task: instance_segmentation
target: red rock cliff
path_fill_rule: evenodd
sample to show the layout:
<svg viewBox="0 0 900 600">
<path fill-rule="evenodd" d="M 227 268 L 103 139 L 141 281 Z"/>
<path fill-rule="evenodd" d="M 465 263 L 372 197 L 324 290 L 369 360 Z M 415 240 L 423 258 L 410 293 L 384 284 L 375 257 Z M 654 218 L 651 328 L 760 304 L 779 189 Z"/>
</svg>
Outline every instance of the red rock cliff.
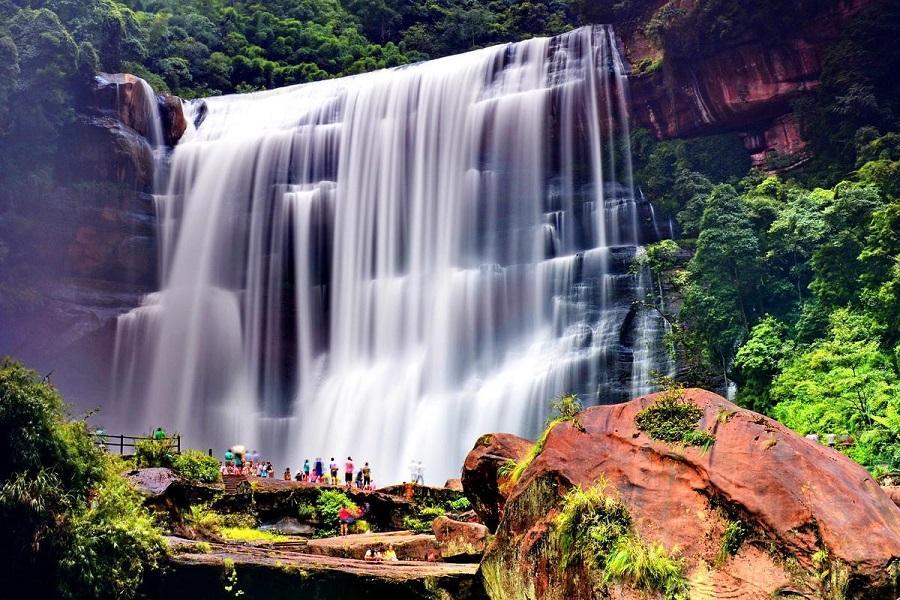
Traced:
<svg viewBox="0 0 900 600">
<path fill-rule="evenodd" d="M 679 138 L 733 131 L 741 133 L 756 165 L 762 165 L 767 158 L 784 157 L 782 162 L 792 167 L 806 158 L 805 143 L 800 136 L 797 122 L 791 112 L 791 101 L 818 86 L 825 53 L 850 19 L 874 1 L 870 0 L 847 0 L 822 13 L 799 29 L 780 39 L 770 39 L 754 34 L 722 44 L 713 53 L 701 57 L 672 55 L 654 47 L 639 28 L 622 31 L 622 42 L 631 65 L 662 59 L 661 66 L 648 74 L 634 73 L 631 84 L 631 111 L 633 121 L 653 131 L 659 139 Z M 679 2 L 687 11 L 696 10 L 696 1 Z"/>
</svg>

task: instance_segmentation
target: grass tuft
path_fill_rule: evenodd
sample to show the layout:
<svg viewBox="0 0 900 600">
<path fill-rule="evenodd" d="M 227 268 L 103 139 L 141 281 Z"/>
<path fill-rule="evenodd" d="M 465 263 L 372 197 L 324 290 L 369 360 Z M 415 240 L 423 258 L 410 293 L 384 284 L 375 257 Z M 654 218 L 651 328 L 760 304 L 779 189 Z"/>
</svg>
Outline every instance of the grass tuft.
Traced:
<svg viewBox="0 0 900 600">
<path fill-rule="evenodd" d="M 705 431 L 695 428 L 703 415 L 703 411 L 693 403 L 684 398 L 684 389 L 676 385 L 669 388 L 661 398 L 637 414 L 635 420 L 638 429 L 646 433 L 653 439 L 672 444 L 698 447 L 707 452 L 715 442 L 715 436 Z"/>
<path fill-rule="evenodd" d="M 582 563 L 592 571 L 603 574 L 598 581 L 604 586 L 617 583 L 627 584 L 647 594 L 662 593 L 667 600 L 687 599 L 688 585 L 682 562 L 659 544 L 647 544 L 637 534 L 626 506 L 618 497 L 608 491 L 606 481 L 602 481 L 589 489 L 573 488 L 564 498 L 562 508 L 555 521 L 554 533 L 560 552 L 560 569 L 563 570 L 575 563 Z"/>
</svg>

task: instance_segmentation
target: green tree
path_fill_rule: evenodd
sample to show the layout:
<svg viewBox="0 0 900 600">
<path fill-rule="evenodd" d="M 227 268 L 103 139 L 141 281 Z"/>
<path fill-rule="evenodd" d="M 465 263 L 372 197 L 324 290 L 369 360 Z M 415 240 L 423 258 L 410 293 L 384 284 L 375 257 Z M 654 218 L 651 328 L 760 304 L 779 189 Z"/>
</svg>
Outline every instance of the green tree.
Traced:
<svg viewBox="0 0 900 600">
<path fill-rule="evenodd" d="M 857 457 L 867 456 L 866 460 L 878 462 L 888 455 L 896 457 L 900 431 L 887 429 L 900 408 L 900 383 L 888 357 L 879 347 L 880 325 L 869 317 L 842 308 L 831 314 L 829 335 L 792 360 L 774 380 L 771 389 L 772 400 L 776 402 L 772 412 L 782 422 L 801 433 L 832 433 L 853 435 L 859 443 L 868 443 L 869 447 L 857 448 Z"/>
<path fill-rule="evenodd" d="M 754 317 L 760 266 L 760 245 L 751 225 L 749 214 L 733 186 L 723 184 L 716 187 L 710 195 L 703 216 L 696 251 L 688 266 L 691 280 L 685 291 L 682 313 L 692 328 L 704 338 L 723 370 L 727 369 L 736 347 L 749 331 Z"/>
</svg>

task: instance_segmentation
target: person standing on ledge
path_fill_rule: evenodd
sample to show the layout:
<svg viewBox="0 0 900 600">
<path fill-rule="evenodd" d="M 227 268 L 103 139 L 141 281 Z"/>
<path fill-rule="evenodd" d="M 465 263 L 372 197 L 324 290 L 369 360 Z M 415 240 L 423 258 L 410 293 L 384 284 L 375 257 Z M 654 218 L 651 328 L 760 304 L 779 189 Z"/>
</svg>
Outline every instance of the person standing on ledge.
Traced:
<svg viewBox="0 0 900 600">
<path fill-rule="evenodd" d="M 345 465 L 345 483 L 348 490 L 352 487 L 353 478 L 354 472 L 354 464 L 351 457 L 347 456 L 347 461 Z"/>
<path fill-rule="evenodd" d="M 424 485 L 424 467 L 421 460 L 419 460 L 416 466 L 415 478 L 415 482 L 420 485 Z"/>
<path fill-rule="evenodd" d="M 160 427 L 157 427 L 153 434 L 153 439 L 157 441 L 160 441 L 165 439 L 166 438 L 166 434 L 165 430 Z"/>
<path fill-rule="evenodd" d="M 330 483 L 333 485 L 339 485 L 338 480 L 338 472 L 339 468 L 336 462 L 334 457 L 332 457 L 330 463 L 329 467 L 330 473 L 330 478 L 331 476 Z"/>
</svg>

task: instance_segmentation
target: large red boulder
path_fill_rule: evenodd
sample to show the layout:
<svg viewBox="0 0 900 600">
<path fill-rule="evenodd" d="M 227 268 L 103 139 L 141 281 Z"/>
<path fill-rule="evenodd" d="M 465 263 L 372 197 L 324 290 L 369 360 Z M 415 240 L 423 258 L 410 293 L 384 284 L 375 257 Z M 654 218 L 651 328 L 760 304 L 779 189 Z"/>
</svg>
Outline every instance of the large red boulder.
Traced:
<svg viewBox="0 0 900 600">
<path fill-rule="evenodd" d="M 670 444 L 652 439 L 635 424 L 638 413 L 661 398 L 659 394 L 646 396 L 621 405 L 592 407 L 579 415 L 580 425 L 564 421 L 550 432 L 543 449 L 511 489 L 498 530 L 481 566 L 492 599 L 531 597 L 593 598 L 596 568 L 577 562 L 560 573 L 561 555 L 553 534 L 564 494 L 575 486 L 587 489 L 606 481 L 606 491 L 626 505 L 636 536 L 650 544 L 658 543 L 682 560 L 684 574 L 695 597 L 771 598 L 786 592 L 805 597 L 890 598 L 897 598 L 891 577 L 900 563 L 900 510 L 863 468 L 829 447 L 803 439 L 775 421 L 739 407 L 710 392 L 690 388 L 682 398 L 703 411 L 696 428 L 716 436 L 709 448 Z M 730 555 L 722 555 L 727 524 L 739 521 L 747 536 Z"/>
<path fill-rule="evenodd" d="M 434 535 L 440 547 L 441 557 L 446 560 L 463 561 L 470 560 L 479 561 L 484 552 L 489 534 L 486 526 L 482 524 L 455 520 L 445 516 L 440 516 L 434 520 L 432 526 Z"/>
<path fill-rule="evenodd" d="M 473 508 L 485 525 L 492 531 L 496 529 L 505 500 L 505 496 L 499 483 L 499 470 L 507 463 L 517 461 L 527 453 L 533 444 L 529 440 L 507 433 L 494 433 L 485 435 L 478 439 L 474 447 L 466 457 L 462 474 L 461 481 L 465 495 L 472 503 Z"/>
</svg>

